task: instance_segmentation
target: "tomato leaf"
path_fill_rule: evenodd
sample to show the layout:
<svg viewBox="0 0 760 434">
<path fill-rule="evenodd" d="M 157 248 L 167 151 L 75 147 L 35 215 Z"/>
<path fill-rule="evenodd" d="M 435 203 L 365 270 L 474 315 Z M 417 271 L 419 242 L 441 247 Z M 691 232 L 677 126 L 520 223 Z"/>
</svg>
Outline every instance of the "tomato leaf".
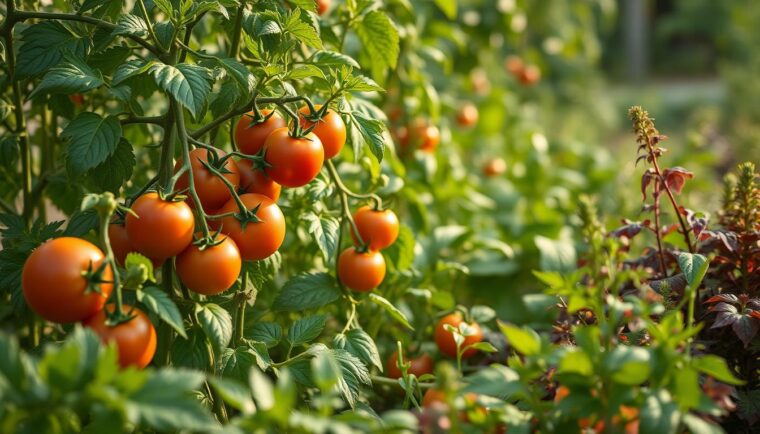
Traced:
<svg viewBox="0 0 760 434">
<path fill-rule="evenodd" d="M 45 75 L 37 87 L 30 93 L 29 98 L 32 98 L 37 95 L 43 93 L 61 93 L 70 94 L 88 91 L 99 87 L 104 84 L 102 76 L 99 72 L 94 70 L 81 59 L 67 53 L 64 53 L 65 60 L 49 70 Z"/>
<path fill-rule="evenodd" d="M 244 416 L 255 412 L 256 408 L 249 390 L 244 385 L 237 381 L 218 377 L 210 377 L 209 382 L 223 400 L 234 408 L 241 411 Z"/>
<path fill-rule="evenodd" d="M 116 148 L 115 152 L 104 161 L 88 172 L 88 177 L 93 184 L 98 187 L 98 191 L 110 191 L 118 195 L 121 186 L 131 177 L 136 161 L 132 145 L 126 139 L 121 138 Z"/>
<path fill-rule="evenodd" d="M 187 335 L 184 326 L 181 313 L 176 305 L 166 293 L 157 287 L 149 286 L 137 291 L 137 300 L 150 312 L 156 315 L 178 333 L 178 334 L 187 340 Z"/>
<path fill-rule="evenodd" d="M 379 11 L 372 11 L 365 15 L 355 28 L 357 36 L 364 46 L 364 52 L 371 58 L 373 76 L 377 77 L 388 68 L 395 68 L 396 66 L 399 53 L 399 36 L 398 32 L 388 16 Z"/>
<path fill-rule="evenodd" d="M 348 66 L 359 69 L 360 67 L 359 63 L 351 57 L 342 53 L 331 51 L 320 50 L 313 54 L 312 58 L 315 63 L 320 66 Z"/>
<path fill-rule="evenodd" d="M 509 345 L 514 348 L 517 352 L 527 356 L 535 355 L 540 352 L 541 344 L 540 338 L 536 332 L 526 327 L 519 327 L 498 321 L 499 328 L 506 337 Z"/>
<path fill-rule="evenodd" d="M 20 78 L 42 75 L 49 68 L 59 63 L 66 51 L 80 57 L 84 56 L 87 45 L 87 38 L 77 34 L 68 27 L 57 21 L 43 21 L 27 28 L 21 34 L 22 43 L 18 49 L 18 54 L 16 66 L 16 71 Z"/>
<path fill-rule="evenodd" d="M 285 284 L 273 303 L 272 309 L 276 311 L 296 311 L 317 308 L 333 302 L 341 296 L 341 292 L 334 278 L 326 273 L 304 273 L 296 276 L 292 278 Z"/>
<path fill-rule="evenodd" d="M 322 48 L 322 42 L 316 29 L 310 24 L 301 19 L 301 13 L 300 9 L 294 9 L 288 16 L 284 24 L 284 30 L 300 41 L 311 47 L 319 49 Z"/>
<path fill-rule="evenodd" d="M 176 366 L 178 366 L 200 370 L 204 370 L 208 367 L 210 362 L 209 353 L 209 342 L 204 332 L 197 327 L 193 327 L 186 332 L 187 339 L 178 338 L 174 340 L 170 351 L 172 363 Z"/>
<path fill-rule="evenodd" d="M 249 339 L 265 344 L 269 348 L 276 346 L 282 340 L 282 329 L 279 324 L 272 322 L 258 322 L 245 331 L 245 336 Z"/>
<path fill-rule="evenodd" d="M 381 373 L 383 370 L 383 365 L 375 341 L 364 331 L 360 329 L 352 329 L 344 334 L 340 333 L 333 338 L 333 342 L 336 348 L 343 349 L 356 356 L 368 365 L 374 365 Z"/>
<path fill-rule="evenodd" d="M 173 97 L 181 104 L 188 109 L 195 118 L 199 117 L 204 109 L 207 98 L 211 90 L 211 77 L 210 70 L 200 66 L 184 63 L 174 66 L 161 63 L 156 63 L 150 68 L 150 72 L 155 78 L 156 83 L 160 88 Z"/>
<path fill-rule="evenodd" d="M 404 314 L 389 301 L 383 297 L 379 295 L 374 293 L 370 293 L 368 297 L 370 301 L 380 306 L 395 319 L 405 327 L 411 330 L 415 330 L 414 329 Z"/>
<path fill-rule="evenodd" d="M 111 115 L 104 118 L 97 114 L 88 112 L 80 114 L 67 125 L 60 135 L 69 140 L 66 156 L 67 168 L 70 175 L 76 176 L 96 167 L 102 163 L 116 151 L 122 134 L 121 126 L 116 116 Z"/>
<path fill-rule="evenodd" d="M 145 21 L 141 17 L 130 14 L 123 14 L 119 19 L 112 33 L 114 35 L 129 35 L 143 37 L 148 35 L 148 27 Z"/>
<path fill-rule="evenodd" d="M 287 339 L 291 346 L 294 347 L 310 342 L 317 338 L 322 332 L 325 326 L 326 318 L 324 315 L 316 315 L 297 320 L 289 329 Z"/>
<path fill-rule="evenodd" d="M 326 261 L 333 257 L 337 246 L 339 225 L 338 220 L 328 216 L 319 216 L 312 212 L 308 212 L 300 217 L 308 223 L 307 229 L 313 236 Z"/>
<path fill-rule="evenodd" d="M 269 368 L 271 364 L 271 360 L 265 346 L 261 346 L 255 344 L 241 345 L 234 349 L 226 348 L 222 354 L 220 362 L 220 369 L 225 377 L 234 378 L 242 382 L 246 382 L 252 367 L 257 366 L 261 369 L 265 370 Z"/>
<path fill-rule="evenodd" d="M 715 355 L 708 354 L 692 359 L 692 366 L 697 370 L 716 379 L 717 380 L 726 383 L 736 385 L 744 384 L 744 381 L 737 379 L 735 375 L 728 367 L 725 360 Z"/>
<path fill-rule="evenodd" d="M 202 329 L 212 344 L 214 349 L 217 354 L 221 353 L 223 349 L 227 347 L 231 341 L 233 329 L 231 316 L 229 312 L 217 304 L 208 303 L 203 305 L 196 305 L 196 316 Z"/>
</svg>

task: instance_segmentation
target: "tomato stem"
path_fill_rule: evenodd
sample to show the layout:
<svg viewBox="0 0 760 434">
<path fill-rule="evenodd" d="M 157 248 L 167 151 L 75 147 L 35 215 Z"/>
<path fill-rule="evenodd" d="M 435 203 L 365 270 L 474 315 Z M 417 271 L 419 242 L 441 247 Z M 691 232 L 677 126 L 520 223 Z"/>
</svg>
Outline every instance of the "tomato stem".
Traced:
<svg viewBox="0 0 760 434">
<path fill-rule="evenodd" d="M 199 223 L 204 238 L 210 238 L 210 232 L 206 221 L 203 217 L 205 213 L 195 187 L 193 172 L 191 168 L 191 160 L 189 147 L 187 130 L 185 128 L 185 124 L 183 110 L 182 106 L 176 102 L 173 106 L 175 111 L 176 125 L 182 147 L 183 161 L 183 165 L 187 171 L 189 192 L 192 199 L 198 212 L 201 217 Z"/>
</svg>

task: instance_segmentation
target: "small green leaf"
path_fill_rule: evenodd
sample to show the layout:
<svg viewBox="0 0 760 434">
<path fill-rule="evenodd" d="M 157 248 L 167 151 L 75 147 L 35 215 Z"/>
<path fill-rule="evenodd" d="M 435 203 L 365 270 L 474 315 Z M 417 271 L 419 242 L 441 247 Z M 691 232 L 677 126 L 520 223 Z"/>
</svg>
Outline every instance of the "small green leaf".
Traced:
<svg viewBox="0 0 760 434">
<path fill-rule="evenodd" d="M 351 57 L 342 53 L 331 51 L 320 50 L 314 53 L 313 58 L 314 63 L 320 66 L 349 66 L 358 69 L 360 68 L 359 63 Z"/>
<path fill-rule="evenodd" d="M 370 293 L 368 297 L 370 301 L 381 307 L 402 325 L 411 330 L 415 330 L 414 329 L 404 314 L 389 301 L 383 297 L 379 295 L 374 293 Z"/>
<path fill-rule="evenodd" d="M 137 292 L 137 300 L 150 312 L 154 314 L 174 329 L 183 338 L 187 339 L 187 335 L 184 326 L 181 313 L 176 305 L 166 293 L 157 287 L 148 286 Z"/>
<path fill-rule="evenodd" d="M 211 76 L 210 71 L 206 68 L 195 65 L 183 63 L 176 66 L 169 65 L 161 63 L 156 63 L 150 68 L 150 72 L 155 78 L 157 85 L 163 90 L 173 97 L 181 104 L 189 110 L 192 115 L 196 117 L 200 115 L 206 103 L 206 100 L 211 90 Z"/>
<path fill-rule="evenodd" d="M 334 344 L 336 348 L 343 349 L 358 357 L 364 362 L 369 365 L 374 365 L 381 373 L 383 370 L 383 365 L 375 342 L 367 333 L 360 329 L 352 329 L 344 334 L 342 333 L 336 335 L 333 339 Z"/>
<path fill-rule="evenodd" d="M 564 353 L 559 363 L 557 373 L 571 373 L 586 376 L 592 375 L 594 371 L 593 363 L 590 357 L 586 353 L 581 350 L 576 348 L 577 349 L 569 350 Z"/>
<path fill-rule="evenodd" d="M 301 14 L 300 9 L 294 9 L 286 19 L 284 27 L 285 31 L 293 36 L 300 41 L 311 47 L 319 49 L 322 48 L 322 42 L 316 29 L 311 24 L 304 22 L 301 18 Z"/>
<path fill-rule="evenodd" d="M 131 60 L 119 66 L 114 73 L 112 79 L 112 85 L 115 86 L 130 78 L 147 72 L 155 63 L 155 61 L 145 61 L 141 59 Z"/>
<path fill-rule="evenodd" d="M 689 285 L 690 291 L 694 291 L 701 283 L 709 267 L 709 261 L 705 256 L 698 254 L 692 254 L 684 252 L 677 252 L 676 257 L 677 261 Z"/>
<path fill-rule="evenodd" d="M 271 322 L 258 322 L 248 330 L 246 330 L 245 336 L 250 339 L 259 342 L 264 343 L 267 347 L 271 348 L 279 344 L 282 338 L 282 329 L 279 324 Z"/>
<path fill-rule="evenodd" d="M 104 83 L 102 77 L 99 72 L 95 71 L 82 60 L 69 54 L 64 54 L 65 60 L 56 66 L 50 69 L 38 85 L 29 96 L 29 99 L 41 93 L 61 93 L 70 94 L 84 92 L 100 87 Z"/>
<path fill-rule="evenodd" d="M 307 231 L 312 234 L 325 259 L 328 260 L 333 257 L 337 246 L 339 226 L 337 219 L 327 216 L 321 217 L 311 212 L 302 215 L 302 219 L 308 222 Z"/>
<path fill-rule="evenodd" d="M 529 328 L 525 327 L 520 328 L 516 326 L 498 321 L 499 328 L 506 337 L 509 345 L 514 348 L 517 352 L 527 356 L 537 355 L 540 352 L 541 344 L 540 338 L 536 332 Z"/>
<path fill-rule="evenodd" d="M 96 167 L 102 163 L 115 152 L 122 134 L 121 124 L 116 116 L 111 115 L 104 118 L 95 113 L 83 112 L 71 121 L 62 131 L 61 136 L 69 140 L 67 151 L 67 167 L 71 175 L 81 174 Z"/>
<path fill-rule="evenodd" d="M 231 340 L 233 329 L 231 316 L 228 311 L 216 304 L 210 303 L 203 305 L 198 304 L 196 307 L 196 316 L 201 327 L 211 342 L 216 352 L 221 353 L 222 349 L 228 346 Z"/>
<path fill-rule="evenodd" d="M 292 278 L 285 284 L 273 303 L 272 309 L 276 311 L 298 311 L 320 307 L 330 303 L 336 300 L 341 296 L 341 292 L 334 278 L 326 273 L 305 273 Z"/>
<path fill-rule="evenodd" d="M 241 411 L 243 415 L 251 414 L 255 412 L 256 408 L 250 393 L 248 389 L 242 384 L 236 381 L 217 377 L 210 377 L 209 382 L 223 400 L 234 408 Z"/>
<path fill-rule="evenodd" d="M 326 319 L 325 315 L 316 315 L 298 320 L 291 326 L 288 332 L 288 340 L 291 346 L 293 347 L 310 342 L 317 338 L 322 332 L 324 328 Z"/>
</svg>

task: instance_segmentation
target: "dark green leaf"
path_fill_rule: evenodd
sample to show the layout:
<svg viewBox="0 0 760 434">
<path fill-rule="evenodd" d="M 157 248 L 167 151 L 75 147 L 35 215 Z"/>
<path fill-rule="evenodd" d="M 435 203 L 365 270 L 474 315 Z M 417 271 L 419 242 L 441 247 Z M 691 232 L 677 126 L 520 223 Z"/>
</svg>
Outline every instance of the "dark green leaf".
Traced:
<svg viewBox="0 0 760 434">
<path fill-rule="evenodd" d="M 288 332 L 288 340 L 293 347 L 310 342 L 317 338 L 322 332 L 324 328 L 326 319 L 325 315 L 316 315 L 297 320 L 290 328 Z"/>
<path fill-rule="evenodd" d="M 368 365 L 374 365 L 381 373 L 383 370 L 383 365 L 375 342 L 367 333 L 360 329 L 350 329 L 346 334 L 341 333 L 336 335 L 333 340 L 335 347 L 340 349 L 344 349 L 359 358 Z"/>
<path fill-rule="evenodd" d="M 275 346 L 282 340 L 282 329 L 279 324 L 271 322 L 259 322 L 245 332 L 245 336 L 252 340 L 263 343 L 270 348 Z"/>
<path fill-rule="evenodd" d="M 199 116 L 202 111 L 211 89 L 211 75 L 208 69 L 195 65 L 185 63 L 174 66 L 161 63 L 156 63 L 150 69 L 151 74 L 153 74 L 159 87 L 173 97 L 190 111 L 193 116 Z"/>
<path fill-rule="evenodd" d="M 275 300 L 272 309 L 279 311 L 297 311 L 315 308 L 323 306 L 336 300 L 342 295 L 333 277 L 326 273 L 305 273 L 292 278 L 285 284 Z"/>
<path fill-rule="evenodd" d="M 141 17 L 130 14 L 123 14 L 119 19 L 113 32 L 113 35 L 130 35 L 143 37 L 148 35 L 148 28 L 146 22 Z"/>
<path fill-rule="evenodd" d="M 388 313 L 396 320 L 404 326 L 411 330 L 414 330 L 405 315 L 389 301 L 383 297 L 375 293 L 369 293 L 369 300 L 381 307 Z"/>
<path fill-rule="evenodd" d="M 148 286 L 137 292 L 137 300 L 150 312 L 154 314 L 170 326 L 181 336 L 187 338 L 181 314 L 176 305 L 166 293 L 157 287 Z"/>
<path fill-rule="evenodd" d="M 198 305 L 196 309 L 196 316 L 201 327 L 208 337 L 214 348 L 216 353 L 221 353 L 222 349 L 226 348 L 231 341 L 233 329 L 231 316 L 228 311 L 216 304 L 208 303 L 204 305 Z"/>
<path fill-rule="evenodd" d="M 110 191 L 117 194 L 124 183 L 131 178 L 136 161 L 132 145 L 123 138 L 121 138 L 115 152 L 103 162 L 91 170 L 88 175 L 92 182 L 102 191 Z"/>
<path fill-rule="evenodd" d="M 31 98 L 41 93 L 59 93 L 70 94 L 84 92 L 100 87 L 103 83 L 101 74 L 88 66 L 83 60 L 68 54 L 64 54 L 65 60 L 48 71 L 39 84 L 29 96 Z"/>
<path fill-rule="evenodd" d="M 21 35 L 22 43 L 18 49 L 18 54 L 16 68 L 17 74 L 21 77 L 37 76 L 43 74 L 49 68 L 60 62 L 64 52 L 70 52 L 79 57 L 84 56 L 87 44 L 86 38 L 79 36 L 58 21 L 44 21 L 33 25 L 24 30 Z"/>
<path fill-rule="evenodd" d="M 326 261 L 333 257 L 337 245 L 339 224 L 336 219 L 325 215 L 321 217 L 311 212 L 302 215 L 302 219 L 308 222 L 307 231 L 312 234 Z"/>
<path fill-rule="evenodd" d="M 81 174 L 96 167 L 102 163 L 115 152 L 122 134 L 121 124 L 116 116 L 101 117 L 97 114 L 83 111 L 62 130 L 61 136 L 69 140 L 67 151 L 67 167 L 71 175 Z"/>
</svg>

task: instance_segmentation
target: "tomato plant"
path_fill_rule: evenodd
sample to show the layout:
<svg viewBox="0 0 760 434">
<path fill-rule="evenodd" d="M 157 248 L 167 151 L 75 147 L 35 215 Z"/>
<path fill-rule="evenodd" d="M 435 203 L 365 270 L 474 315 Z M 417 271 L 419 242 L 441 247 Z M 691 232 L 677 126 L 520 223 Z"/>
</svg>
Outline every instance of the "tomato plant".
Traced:
<svg viewBox="0 0 760 434">
<path fill-rule="evenodd" d="M 755 429 L 758 386 L 758 176 L 751 162 L 726 179 L 725 198 L 716 219 L 684 206 L 697 176 L 687 168 L 690 146 L 668 161 L 659 131 L 643 108 L 632 108 L 638 165 L 628 164 L 620 146 L 598 147 L 623 115 L 595 86 L 608 24 L 615 19 L 612 1 L 541 2 L 418 0 L 166 0 L 43 2 L 4 0 L 0 12 L 0 246 L 0 432 L 452 432 L 456 433 L 621 432 L 713 432 Z M 640 169 L 641 218 L 612 229 L 602 217 L 640 208 L 619 179 Z"/>
</svg>

